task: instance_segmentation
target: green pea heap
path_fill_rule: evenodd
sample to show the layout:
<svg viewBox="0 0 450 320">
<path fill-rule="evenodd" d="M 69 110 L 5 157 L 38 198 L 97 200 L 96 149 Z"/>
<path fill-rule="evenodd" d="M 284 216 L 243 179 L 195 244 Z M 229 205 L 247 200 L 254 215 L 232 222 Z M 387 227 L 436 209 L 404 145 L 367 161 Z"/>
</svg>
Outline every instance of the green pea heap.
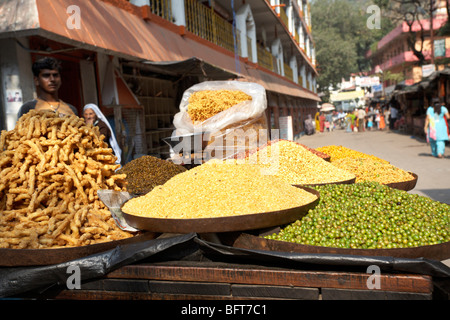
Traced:
<svg viewBox="0 0 450 320">
<path fill-rule="evenodd" d="M 327 185 L 315 187 L 320 193 L 320 200 L 318 205 L 309 211 L 305 217 L 285 227 L 277 234 L 267 235 L 266 239 L 294 242 L 300 244 L 339 248 L 370 249 L 393 248 L 406 248 L 443 243 L 450 241 L 450 205 L 441 203 L 420 195 L 412 194 L 373 182 L 362 182 L 348 185 Z"/>
</svg>

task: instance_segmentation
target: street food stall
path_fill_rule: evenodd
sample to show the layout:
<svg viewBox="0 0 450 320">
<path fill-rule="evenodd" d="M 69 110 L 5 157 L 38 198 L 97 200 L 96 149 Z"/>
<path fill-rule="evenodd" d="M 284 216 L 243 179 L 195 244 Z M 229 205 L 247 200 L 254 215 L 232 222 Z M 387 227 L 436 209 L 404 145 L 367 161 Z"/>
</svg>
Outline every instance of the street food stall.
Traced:
<svg viewBox="0 0 450 320">
<path fill-rule="evenodd" d="M 205 106 L 197 106 L 196 116 L 211 118 L 233 108 L 241 116 L 234 122 L 227 122 L 226 128 L 211 125 L 207 131 L 214 137 L 225 136 L 221 146 L 217 138 L 208 146 L 232 148 L 232 153 L 217 153 L 215 157 L 189 169 L 174 161 L 144 156 L 120 168 L 114 165 L 114 157 L 95 127 L 85 125 L 83 120 L 75 116 L 63 117 L 53 112 L 32 111 L 20 118 L 15 130 L 2 132 L 0 142 L 0 214 L 1 240 L 0 297 L 42 299 L 100 300 L 115 299 L 306 299 L 310 300 L 353 299 L 449 299 L 450 268 L 442 262 L 450 257 L 449 205 L 406 192 L 414 188 L 419 177 L 374 156 L 336 146 L 326 146 L 315 150 L 292 141 L 280 139 L 266 140 L 266 136 L 251 135 L 259 144 L 236 145 L 235 137 L 242 137 L 242 127 L 264 129 L 264 107 L 258 106 L 258 113 L 247 100 L 232 103 L 224 110 L 208 102 L 208 95 L 224 94 L 224 101 L 243 96 L 241 92 L 216 88 L 204 93 Z M 254 101 L 262 91 L 246 91 L 246 85 L 240 85 L 248 100 Z M 192 109 L 181 109 L 180 117 L 186 117 Z M 192 133 L 201 125 L 202 119 L 191 127 Z M 189 123 L 185 118 L 180 123 L 186 131 Z"/>
</svg>

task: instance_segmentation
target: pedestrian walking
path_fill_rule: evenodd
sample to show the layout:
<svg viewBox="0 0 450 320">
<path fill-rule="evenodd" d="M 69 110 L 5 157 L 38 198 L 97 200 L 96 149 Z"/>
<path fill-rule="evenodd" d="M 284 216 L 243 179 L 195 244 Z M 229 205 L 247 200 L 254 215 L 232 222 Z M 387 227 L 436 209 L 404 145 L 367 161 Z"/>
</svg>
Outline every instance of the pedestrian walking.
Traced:
<svg viewBox="0 0 450 320">
<path fill-rule="evenodd" d="M 381 111 L 379 106 L 377 106 L 374 112 L 375 114 L 375 119 L 374 117 L 375 125 L 376 129 L 380 129 L 380 119 Z"/>
<path fill-rule="evenodd" d="M 315 128 L 311 114 L 308 114 L 306 119 L 304 121 L 304 130 L 306 135 L 311 135 L 315 133 Z"/>
<path fill-rule="evenodd" d="M 324 132 L 325 124 L 326 119 L 324 114 L 322 113 L 324 112 L 320 112 L 319 118 L 320 132 Z"/>
<path fill-rule="evenodd" d="M 333 118 L 331 113 L 327 113 L 325 116 L 325 127 L 330 133 L 333 129 Z"/>
<path fill-rule="evenodd" d="M 347 126 L 346 131 L 347 132 L 353 132 L 354 128 L 355 114 L 353 112 L 349 112 L 345 117 L 345 122 Z"/>
<path fill-rule="evenodd" d="M 385 124 L 386 126 L 390 127 L 390 111 L 388 106 L 386 105 L 382 108 L 384 109 L 383 112 Z"/>
<path fill-rule="evenodd" d="M 320 132 L 320 121 L 319 116 L 320 118 L 320 113 L 318 110 L 315 115 L 315 132 Z"/>
<path fill-rule="evenodd" d="M 369 118 L 368 116 L 367 127 L 369 131 L 372 129 L 373 125 L 373 116 L 370 116 Z"/>
<path fill-rule="evenodd" d="M 380 118 L 379 124 L 378 126 L 379 130 L 384 130 L 386 126 L 385 117 L 385 115 L 384 114 L 380 112 L 380 116 L 379 114 Z"/>
<path fill-rule="evenodd" d="M 450 119 L 450 115 L 448 109 L 440 103 L 438 99 L 433 100 L 433 106 L 430 106 L 427 110 L 426 118 L 425 122 L 424 131 L 427 136 L 427 140 L 430 144 L 432 155 L 435 157 L 441 158 L 444 156 L 445 146 L 445 142 L 449 140 L 449 133 L 447 125 L 447 119 Z"/>
<path fill-rule="evenodd" d="M 359 108 L 359 109 L 357 113 L 358 125 L 358 130 L 359 132 L 363 132 L 365 129 L 365 122 L 366 112 L 363 107 Z"/>
<path fill-rule="evenodd" d="M 395 100 L 391 102 L 389 110 L 390 114 L 389 123 L 389 128 L 390 130 L 394 130 L 396 121 L 397 121 L 399 109 L 398 108 L 399 105 L 397 101 L 395 101 Z"/>
</svg>

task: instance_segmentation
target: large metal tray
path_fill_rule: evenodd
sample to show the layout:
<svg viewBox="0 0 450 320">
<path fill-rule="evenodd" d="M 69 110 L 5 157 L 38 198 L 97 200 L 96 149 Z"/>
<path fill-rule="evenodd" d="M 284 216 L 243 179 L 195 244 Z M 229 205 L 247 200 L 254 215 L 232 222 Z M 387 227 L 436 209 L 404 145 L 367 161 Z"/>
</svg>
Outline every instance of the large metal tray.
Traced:
<svg viewBox="0 0 450 320">
<path fill-rule="evenodd" d="M 327 185 L 334 184 L 351 184 L 355 183 L 356 179 L 356 177 L 348 180 L 339 181 L 335 182 L 321 183 L 311 184 L 295 185 L 293 186 L 300 187 L 311 187 Z"/>
<path fill-rule="evenodd" d="M 383 184 L 385 185 L 396 189 L 405 191 L 409 191 L 415 188 L 416 185 L 418 180 L 418 175 L 414 173 L 410 172 L 409 172 L 414 178 L 413 180 L 398 182 Z M 351 184 L 355 183 L 356 179 L 357 178 L 355 178 L 347 180 L 329 183 L 308 184 L 300 185 L 294 185 L 297 186 L 303 186 L 312 187 L 325 185 L 334 184 Z"/>
<path fill-rule="evenodd" d="M 109 250 L 121 245 L 134 243 L 154 239 L 160 234 L 149 232 L 144 232 L 144 233 L 125 239 L 77 247 L 46 249 L 0 249 L 0 266 L 6 267 L 29 266 L 40 266 L 57 264 L 66 262 Z"/>
<path fill-rule="evenodd" d="M 414 176 L 414 179 L 412 180 L 402 182 L 398 182 L 385 184 L 386 185 L 392 188 L 393 188 L 405 191 L 409 191 L 415 188 L 416 184 L 417 184 L 418 176 L 417 174 L 410 172 L 409 173 Z"/>
<path fill-rule="evenodd" d="M 245 249 L 262 250 L 285 252 L 305 253 L 316 254 L 330 254 L 347 255 L 370 256 L 384 256 L 402 258 L 427 258 L 441 261 L 450 258 L 450 242 L 439 244 L 408 248 L 378 249 L 357 249 L 337 248 L 298 244 L 285 241 L 266 239 L 259 236 L 246 233 L 241 233 L 234 241 L 232 246 Z"/>
<path fill-rule="evenodd" d="M 203 218 L 193 219 L 167 219 L 143 217 L 129 214 L 122 212 L 127 224 L 137 229 L 163 233 L 188 233 L 192 232 L 201 233 L 214 233 L 238 231 L 252 230 L 271 227 L 289 223 L 301 218 L 308 213 L 309 210 L 318 204 L 320 195 L 318 191 L 310 188 L 302 187 L 305 190 L 316 195 L 318 198 L 314 201 L 306 205 L 283 210 L 270 212 L 224 217 Z"/>
</svg>

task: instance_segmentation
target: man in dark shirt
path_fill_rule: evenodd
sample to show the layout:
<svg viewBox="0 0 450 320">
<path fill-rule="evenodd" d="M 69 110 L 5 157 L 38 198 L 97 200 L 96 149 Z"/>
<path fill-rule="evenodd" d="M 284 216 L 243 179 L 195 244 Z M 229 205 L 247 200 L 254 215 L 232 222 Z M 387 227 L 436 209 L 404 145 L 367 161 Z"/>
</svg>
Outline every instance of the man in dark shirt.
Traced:
<svg viewBox="0 0 450 320">
<path fill-rule="evenodd" d="M 63 115 L 68 115 L 73 114 L 78 115 L 77 109 L 73 106 L 64 102 L 58 98 L 58 91 L 62 84 L 60 75 L 61 69 L 61 65 L 59 61 L 50 57 L 37 60 L 33 65 L 32 69 L 34 77 L 34 81 L 38 92 L 38 98 L 34 100 L 29 101 L 22 105 L 18 113 L 18 118 L 33 109 L 38 110 L 51 110 L 55 112 L 58 112 Z"/>
</svg>

